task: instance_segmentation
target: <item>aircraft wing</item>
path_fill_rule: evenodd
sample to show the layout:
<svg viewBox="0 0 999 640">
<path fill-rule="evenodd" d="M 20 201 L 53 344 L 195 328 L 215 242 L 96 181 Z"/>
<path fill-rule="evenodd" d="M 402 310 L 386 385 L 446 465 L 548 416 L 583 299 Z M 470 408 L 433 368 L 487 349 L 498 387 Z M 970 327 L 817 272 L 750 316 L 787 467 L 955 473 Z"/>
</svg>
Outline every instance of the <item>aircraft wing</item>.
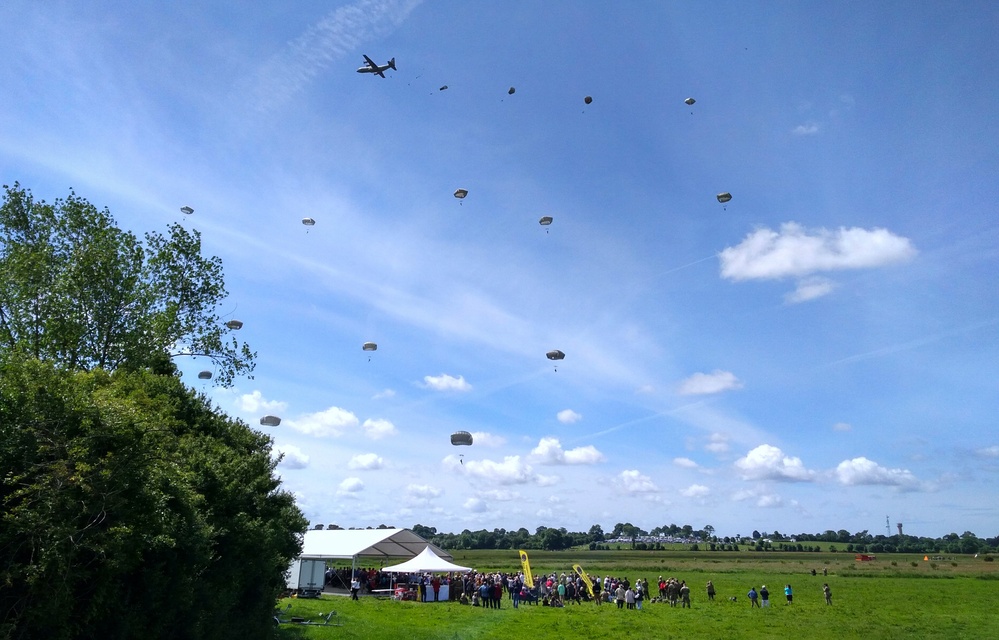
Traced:
<svg viewBox="0 0 999 640">
<path fill-rule="evenodd" d="M 368 66 L 374 70 L 377 70 L 378 66 L 373 60 L 366 55 L 362 54 L 364 59 Z"/>
</svg>

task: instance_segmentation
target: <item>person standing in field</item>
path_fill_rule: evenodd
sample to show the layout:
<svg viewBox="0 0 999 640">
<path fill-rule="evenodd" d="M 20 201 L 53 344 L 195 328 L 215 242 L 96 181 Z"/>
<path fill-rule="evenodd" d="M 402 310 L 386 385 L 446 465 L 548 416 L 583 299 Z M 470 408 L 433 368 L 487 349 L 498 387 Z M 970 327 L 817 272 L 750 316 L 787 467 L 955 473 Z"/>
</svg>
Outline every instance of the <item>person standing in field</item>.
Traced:
<svg viewBox="0 0 999 640">
<path fill-rule="evenodd" d="M 831 590 L 828 583 L 823 583 L 823 592 L 827 606 L 832 604 L 832 599 Z"/>
<path fill-rule="evenodd" d="M 359 577 L 355 574 L 351 582 L 351 600 L 359 600 L 358 595 L 361 585 Z"/>
<path fill-rule="evenodd" d="M 769 607 L 769 592 L 766 585 L 762 585 L 761 589 L 759 593 L 762 603 L 761 607 Z"/>
<path fill-rule="evenodd" d="M 707 583 L 707 595 L 709 600 L 713 600 L 716 593 L 715 588 L 712 581 L 710 579 Z"/>
<path fill-rule="evenodd" d="M 786 598 L 786 605 L 790 605 L 792 603 L 793 597 L 792 589 L 790 584 L 787 584 L 784 589 L 784 591 Z"/>
<path fill-rule="evenodd" d="M 681 600 L 681 608 L 691 608 L 690 595 L 690 589 L 683 580 L 680 587 L 679 593 Z"/>
<path fill-rule="evenodd" d="M 622 609 L 625 602 L 626 591 L 624 588 L 623 584 L 619 584 L 615 592 L 615 596 L 616 600 L 617 608 Z"/>
<path fill-rule="evenodd" d="M 760 607 L 758 600 L 758 594 L 754 587 L 751 587 L 747 595 L 751 602 L 751 608 L 756 607 Z"/>
</svg>

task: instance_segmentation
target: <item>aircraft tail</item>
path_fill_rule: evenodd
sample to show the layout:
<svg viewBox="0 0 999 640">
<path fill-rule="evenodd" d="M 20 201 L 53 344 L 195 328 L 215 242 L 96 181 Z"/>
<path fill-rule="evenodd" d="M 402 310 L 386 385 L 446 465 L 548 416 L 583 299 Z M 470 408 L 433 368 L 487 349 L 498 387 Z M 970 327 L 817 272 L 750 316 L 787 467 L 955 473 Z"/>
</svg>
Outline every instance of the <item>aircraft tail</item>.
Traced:
<svg viewBox="0 0 999 640">
<path fill-rule="evenodd" d="M 393 70 L 397 70 L 394 57 L 388 62 L 389 67 Z"/>
</svg>

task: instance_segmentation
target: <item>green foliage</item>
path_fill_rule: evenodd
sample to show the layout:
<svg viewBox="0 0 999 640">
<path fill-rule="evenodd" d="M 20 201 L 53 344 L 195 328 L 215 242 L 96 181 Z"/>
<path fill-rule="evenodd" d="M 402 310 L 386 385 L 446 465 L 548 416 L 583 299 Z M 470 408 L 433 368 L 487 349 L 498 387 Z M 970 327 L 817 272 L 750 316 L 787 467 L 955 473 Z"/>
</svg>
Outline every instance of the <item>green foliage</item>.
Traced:
<svg viewBox="0 0 999 640">
<path fill-rule="evenodd" d="M 47 362 L 0 354 L 0 586 L 0 638 L 259 638 L 269 637 L 271 605 L 283 586 L 283 573 L 300 548 L 298 533 L 308 526 L 289 494 L 280 491 L 269 439 L 245 425 L 214 412 L 206 399 L 185 388 L 176 377 L 143 371 L 73 372 Z"/>
<path fill-rule="evenodd" d="M 216 365 L 216 383 L 229 387 L 235 377 L 252 374 L 256 354 L 231 336 L 215 311 L 226 295 L 220 258 L 201 256 L 200 234 L 173 223 L 166 234 L 146 233 L 144 246 L 132 233 L 118 229 L 108 209 L 100 210 L 74 193 L 51 204 L 35 200 L 30 192 L 16 184 L 6 187 L 0 213 L 0 350 L 39 359 L 54 361 L 67 368 L 81 370 L 149 367 L 156 357 L 188 355 L 209 357 Z"/>
</svg>

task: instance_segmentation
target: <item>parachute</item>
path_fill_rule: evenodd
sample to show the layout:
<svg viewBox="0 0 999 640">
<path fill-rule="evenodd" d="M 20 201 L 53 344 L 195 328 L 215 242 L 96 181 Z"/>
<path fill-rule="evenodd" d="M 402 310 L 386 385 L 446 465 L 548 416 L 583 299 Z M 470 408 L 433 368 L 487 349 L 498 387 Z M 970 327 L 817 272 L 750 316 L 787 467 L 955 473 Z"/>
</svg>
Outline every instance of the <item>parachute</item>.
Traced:
<svg viewBox="0 0 999 640">
<path fill-rule="evenodd" d="M 551 360 L 560 360 L 564 359 L 565 355 L 561 350 L 553 350 L 546 353 L 546 357 Z"/>
<path fill-rule="evenodd" d="M 540 218 L 539 223 L 540 225 L 545 226 L 551 225 L 553 221 L 553 217 L 549 216 L 544 216 Z"/>
<path fill-rule="evenodd" d="M 717 194 L 716 199 L 717 197 L 718 202 L 724 204 L 728 202 L 732 199 L 732 195 L 727 192 L 724 192 Z M 723 207 L 723 210 L 727 210 L 727 207 Z"/>
<path fill-rule="evenodd" d="M 448 86 L 446 85 L 444 85 L 440 87 L 439 91 L 444 91 L 448 89 Z"/>
<path fill-rule="evenodd" d="M 225 325 L 228 328 L 232 330 L 238 330 L 242 328 L 243 322 L 239 320 L 234 319 L 226 322 Z"/>
<path fill-rule="evenodd" d="M 460 200 L 465 198 L 468 193 L 467 189 L 460 188 L 455 190 L 454 197 Z"/>
<path fill-rule="evenodd" d="M 314 226 L 316 222 L 313 218 L 309 217 L 306 217 L 302 219 L 302 224 L 309 227 Z"/>
<path fill-rule="evenodd" d="M 180 208 L 181 212 L 187 215 L 193 214 L 194 212 L 193 208 L 189 206 L 184 206 Z"/>
<path fill-rule="evenodd" d="M 691 97 L 687 97 L 684 101 L 685 104 L 689 106 L 695 104 L 696 100 Z"/>
<path fill-rule="evenodd" d="M 469 446 L 473 444 L 473 437 L 468 431 L 457 431 L 451 435 L 450 439 L 453 446 Z"/>
<path fill-rule="evenodd" d="M 584 103 L 588 105 L 592 103 L 593 99 L 591 96 L 586 96 L 584 99 Z"/>
<path fill-rule="evenodd" d="M 513 87 L 511 86 L 508 91 L 508 95 L 512 95 L 514 94 L 516 90 L 515 87 Z"/>
<path fill-rule="evenodd" d="M 279 426 L 281 422 L 281 418 L 271 415 L 267 415 L 259 419 L 262 426 L 270 426 L 274 427 Z"/>
<path fill-rule="evenodd" d="M 365 342 L 362 346 L 362 350 L 370 352 L 377 350 L 377 344 L 373 342 Z"/>
<path fill-rule="evenodd" d="M 211 371 L 204 370 L 204 371 L 199 372 L 198 377 L 200 379 L 205 380 L 209 380 L 213 377 L 211 376 L 213 375 Z"/>
</svg>

